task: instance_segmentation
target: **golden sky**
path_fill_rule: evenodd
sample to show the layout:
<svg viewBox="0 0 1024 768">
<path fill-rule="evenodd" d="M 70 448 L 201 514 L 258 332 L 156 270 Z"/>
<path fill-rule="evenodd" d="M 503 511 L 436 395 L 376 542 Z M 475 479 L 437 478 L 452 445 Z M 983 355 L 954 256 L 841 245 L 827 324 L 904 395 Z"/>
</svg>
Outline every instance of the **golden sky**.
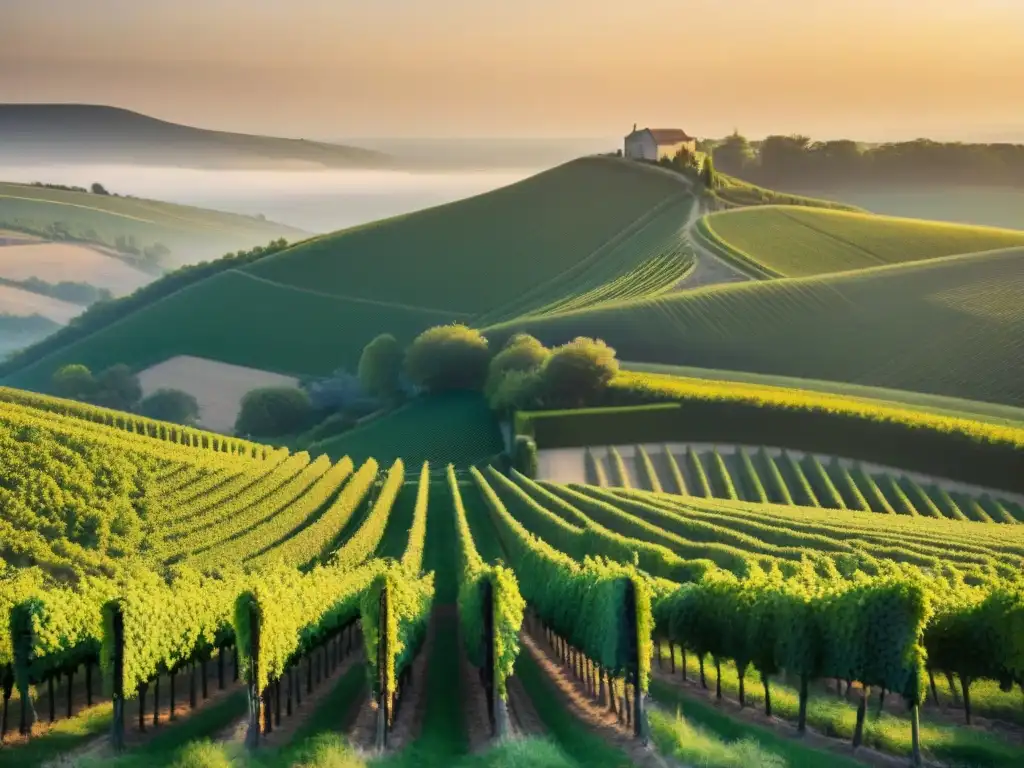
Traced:
<svg viewBox="0 0 1024 768">
<path fill-rule="evenodd" d="M 321 138 L 356 136 L 621 136 L 634 124 L 678 126 L 700 136 L 718 136 L 737 128 L 750 136 L 798 132 L 822 138 L 897 139 L 926 135 L 940 139 L 1024 140 L 1024 0 L 420 0 L 0 0 L 0 101 L 63 101 L 114 104 L 172 120 L 210 127 Z"/>
</svg>

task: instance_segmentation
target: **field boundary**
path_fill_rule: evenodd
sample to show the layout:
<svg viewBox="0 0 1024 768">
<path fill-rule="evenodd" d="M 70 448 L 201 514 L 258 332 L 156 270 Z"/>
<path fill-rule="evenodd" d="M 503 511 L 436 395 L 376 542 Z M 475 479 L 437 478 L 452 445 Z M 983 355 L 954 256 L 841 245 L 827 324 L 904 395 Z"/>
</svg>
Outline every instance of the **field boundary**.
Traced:
<svg viewBox="0 0 1024 768">
<path fill-rule="evenodd" d="M 736 248 L 717 235 L 711 227 L 709 220 L 714 214 L 709 214 L 697 219 L 691 231 L 695 239 L 712 253 L 743 273 L 755 279 L 761 280 L 785 278 L 785 276 L 766 267 L 748 254 Z"/>
</svg>

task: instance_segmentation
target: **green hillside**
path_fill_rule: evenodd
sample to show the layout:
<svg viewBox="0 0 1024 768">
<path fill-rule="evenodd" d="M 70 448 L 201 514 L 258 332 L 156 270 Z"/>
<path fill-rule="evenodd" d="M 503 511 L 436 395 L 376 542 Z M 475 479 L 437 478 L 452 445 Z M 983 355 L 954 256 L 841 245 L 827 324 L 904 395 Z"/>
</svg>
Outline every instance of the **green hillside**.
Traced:
<svg viewBox="0 0 1024 768">
<path fill-rule="evenodd" d="M 15 386 L 46 388 L 52 371 L 66 363 L 81 362 L 96 370 L 120 362 L 141 369 L 181 353 L 283 373 L 326 374 L 341 365 L 354 366 L 365 344 L 384 329 L 407 340 L 426 327 L 466 319 L 460 314 L 336 297 L 268 282 L 240 271 L 230 270 L 201 281 L 146 306 L 124 318 L 14 373 L 7 382 Z"/>
<path fill-rule="evenodd" d="M 683 230 L 694 201 L 687 188 L 669 175 L 613 159 L 591 158 L 575 161 L 511 186 L 459 202 L 317 238 L 189 286 L 13 372 L 9 380 L 14 386 L 45 387 L 53 370 L 70 361 L 100 367 L 120 361 L 138 369 L 180 353 L 286 373 L 321 374 L 342 366 L 353 368 L 365 343 L 382 331 L 406 341 L 428 326 L 457 321 L 480 326 L 507 318 L 660 293 L 673 285 L 692 264 L 692 252 Z"/>
<path fill-rule="evenodd" d="M 917 391 L 1019 406 L 1024 404 L 1024 358 L 1018 353 L 1024 343 L 1024 249 L 1010 249 L 830 276 L 761 281 L 710 287 L 688 292 L 492 326 L 487 333 L 497 344 L 513 332 L 526 331 L 553 345 L 582 334 L 606 339 L 623 359 L 640 362 L 674 364 L 829 380 Z"/>
<path fill-rule="evenodd" d="M 665 250 L 660 245 L 674 237 L 687 216 L 692 200 L 686 187 L 673 178 L 644 167 L 605 158 L 588 158 L 566 164 L 518 183 L 473 198 L 322 237 L 247 267 L 250 273 L 275 282 L 337 295 L 478 315 L 516 314 L 580 292 L 580 280 L 594 287 L 585 273 L 598 268 L 606 280 Z M 645 240 L 652 229 L 656 234 L 654 248 Z M 639 248 L 621 247 L 639 239 Z"/>
<path fill-rule="evenodd" d="M 485 399 L 477 395 L 450 394 L 415 402 L 342 434 L 309 446 L 310 454 L 325 453 L 335 460 L 348 455 L 355 461 L 373 458 L 386 463 L 400 457 L 410 465 L 428 461 L 438 466 L 451 463 L 461 466 L 487 461 L 503 450 L 504 446 L 497 422 Z"/>
<path fill-rule="evenodd" d="M 114 247 L 119 238 L 133 238 L 140 249 L 160 242 L 172 251 L 166 261 L 168 266 L 219 256 L 228 251 L 249 247 L 282 237 L 293 241 L 307 235 L 301 230 L 253 217 L 139 198 L 102 195 L 23 184 L 0 182 L 0 227 L 40 234 L 52 239 L 77 239 Z"/>
<path fill-rule="evenodd" d="M 701 222 L 703 233 L 710 236 L 734 254 L 779 277 L 800 277 L 857 270 L 892 264 L 1024 245 L 1024 231 L 1008 230 L 905 219 L 847 212 L 784 206 L 763 206 L 710 214 Z"/>
</svg>

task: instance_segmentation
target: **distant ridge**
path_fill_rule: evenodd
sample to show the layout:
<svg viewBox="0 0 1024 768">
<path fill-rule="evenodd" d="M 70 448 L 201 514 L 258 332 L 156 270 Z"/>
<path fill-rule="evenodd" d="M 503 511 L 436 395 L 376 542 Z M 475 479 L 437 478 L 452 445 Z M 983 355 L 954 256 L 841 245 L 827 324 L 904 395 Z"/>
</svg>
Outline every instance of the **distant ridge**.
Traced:
<svg viewBox="0 0 1024 768">
<path fill-rule="evenodd" d="M 201 168 L 319 166 L 327 168 L 386 167 L 392 162 L 389 156 L 381 152 L 337 144 L 209 130 L 169 122 L 117 107 L 81 104 L 0 104 L 0 161 L 23 163 L 117 163 L 154 164 Z"/>
</svg>

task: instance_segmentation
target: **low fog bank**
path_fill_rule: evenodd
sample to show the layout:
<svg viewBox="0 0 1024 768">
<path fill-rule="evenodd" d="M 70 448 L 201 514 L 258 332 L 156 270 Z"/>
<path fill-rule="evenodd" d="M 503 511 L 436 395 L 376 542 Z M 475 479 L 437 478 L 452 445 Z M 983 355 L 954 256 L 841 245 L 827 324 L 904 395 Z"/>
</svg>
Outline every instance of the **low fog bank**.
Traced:
<svg viewBox="0 0 1024 768">
<path fill-rule="evenodd" d="M 359 170 L 216 170 L 118 165 L 0 165 L 0 180 L 26 183 L 39 182 L 88 187 L 97 181 L 111 192 L 250 215 L 257 215 L 311 232 L 327 232 L 468 197 L 515 182 L 542 170 L 544 166 L 504 170 L 420 171 Z"/>
</svg>

